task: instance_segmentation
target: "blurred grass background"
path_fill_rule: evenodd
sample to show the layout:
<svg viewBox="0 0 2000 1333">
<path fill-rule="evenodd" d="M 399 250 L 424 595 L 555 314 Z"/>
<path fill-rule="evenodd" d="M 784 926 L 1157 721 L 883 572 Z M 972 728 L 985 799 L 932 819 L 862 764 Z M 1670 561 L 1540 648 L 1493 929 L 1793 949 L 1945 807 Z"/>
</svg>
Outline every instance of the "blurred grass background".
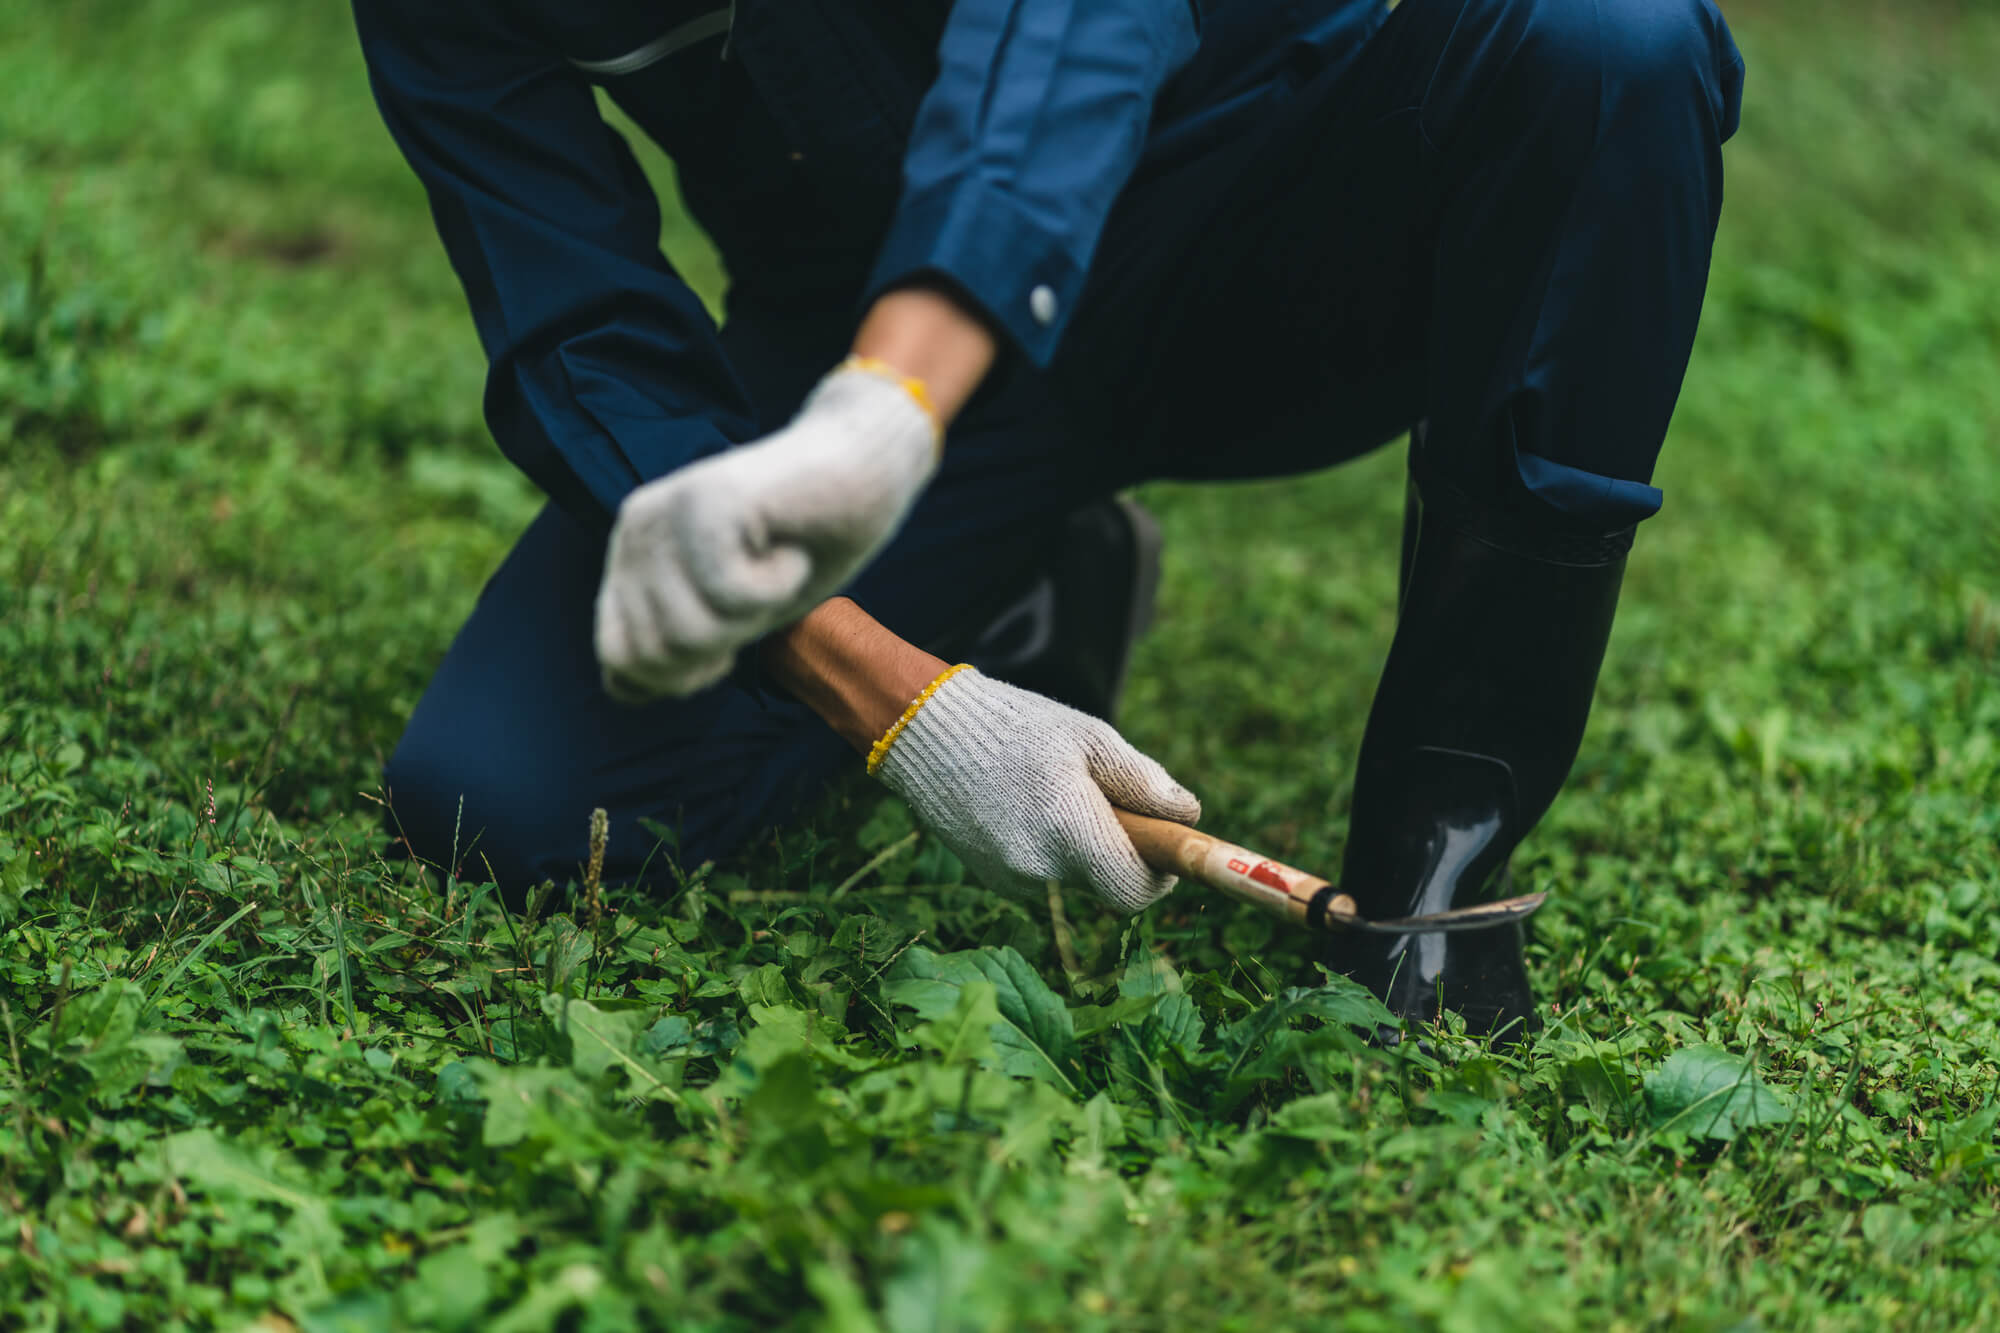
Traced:
<svg viewBox="0 0 2000 1333">
<path fill-rule="evenodd" d="M 1397 1326 L 1971 1326 L 1991 1320 L 1993 1254 L 1973 1242 L 1996 1200 L 1994 1178 L 1928 1150 L 1992 1098 L 2000 990 L 2000 246 L 2000 11 L 1988 3 L 1738 0 L 1727 11 L 1750 67 L 1742 132 L 1727 150 L 1727 205 L 1701 338 L 1659 477 L 1668 508 L 1642 531 L 1593 726 L 1570 791 L 1520 858 L 1529 885 L 1559 890 L 1530 951 L 1550 1007 L 1641 1063 L 1688 1039 L 1760 1046 L 1781 1086 L 1828 1093 L 1854 1064 L 1849 1165 L 1724 1153 L 1679 1193 L 1683 1161 L 1649 1154 L 1577 1220 L 1534 1212 L 1531 1159 L 1480 1178 L 1526 1283 L 1409 1223 L 1408 1270 L 1319 1277 Z M 339 886 L 381 846 L 367 793 L 430 669 L 538 497 L 496 454 L 479 419 L 480 353 L 418 188 L 379 125 L 342 6 L 243 0 L 0 0 L 0 879 L 11 1012 L 27 1032 L 68 994 L 67 970 L 162 935 L 187 887 L 123 872 L 106 847 L 191 839 L 210 801 L 263 839 L 276 882 Z M 1147 491 L 1169 532 L 1163 623 L 1140 651 L 1125 728 L 1203 794 L 1211 824 L 1302 864 L 1337 865 L 1349 770 L 1391 623 L 1401 461 L 1395 450 L 1303 482 Z M 1263 922 L 1194 901 L 1157 926 L 1180 965 L 1303 981 L 1303 960 Z M 1276 1276 L 1189 1261 L 1184 1301 L 1237 1300 L 1248 1322 L 1332 1317 Z M 36 1294 L 41 1327 L 81 1318 L 104 1273 L 43 1254 L 0 1266 L 0 1290 Z M 858 865 L 873 798 L 858 788 L 822 828 L 829 865 Z M 30 1220 L 66 1197 L 56 1167 L 3 1177 L 0 1210 Z M 669 211 L 666 249 L 711 297 L 723 280 L 706 245 Z M 1561 1101 L 1519 1113 L 1519 1142 L 1567 1143 Z M 1911 1231 L 1860 1220 L 1885 1200 L 1907 1210 Z M 1804 1018 L 1816 1004 L 1847 1016 L 1838 1037 Z M 1114 1304 L 1078 1322 L 1142 1327 Z M 235 901 L 210 885 L 204 934 Z M 1073 902 L 1086 947 L 1110 930 Z"/>
</svg>

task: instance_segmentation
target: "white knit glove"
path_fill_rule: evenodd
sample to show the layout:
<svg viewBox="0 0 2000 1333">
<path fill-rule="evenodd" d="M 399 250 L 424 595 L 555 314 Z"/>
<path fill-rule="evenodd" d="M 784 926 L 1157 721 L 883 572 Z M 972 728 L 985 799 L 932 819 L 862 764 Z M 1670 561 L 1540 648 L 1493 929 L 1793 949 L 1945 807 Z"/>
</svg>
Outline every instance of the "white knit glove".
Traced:
<svg viewBox="0 0 2000 1333">
<path fill-rule="evenodd" d="M 799 617 L 851 580 L 892 537 L 937 466 L 939 430 L 908 381 L 848 364 L 822 379 L 789 426 L 761 440 L 700 461 L 632 491 L 622 505 L 611 535 L 596 611 L 596 646 L 607 690 L 632 703 L 664 694 L 689 695 L 726 675 L 739 648 Z"/>
<path fill-rule="evenodd" d="M 1019 897 L 1038 895 L 1048 879 L 1087 884 L 1112 907 L 1126 914 L 1142 910 L 1170 892 L 1176 878 L 1147 866 L 1113 815 L 1112 806 L 1189 824 L 1199 819 L 1200 803 L 1155 761 L 1132 748 L 1109 724 L 1042 696 L 961 668 L 938 683 L 871 759 L 871 771 L 909 803 L 926 829 L 946 843 L 985 887 Z"/>
</svg>

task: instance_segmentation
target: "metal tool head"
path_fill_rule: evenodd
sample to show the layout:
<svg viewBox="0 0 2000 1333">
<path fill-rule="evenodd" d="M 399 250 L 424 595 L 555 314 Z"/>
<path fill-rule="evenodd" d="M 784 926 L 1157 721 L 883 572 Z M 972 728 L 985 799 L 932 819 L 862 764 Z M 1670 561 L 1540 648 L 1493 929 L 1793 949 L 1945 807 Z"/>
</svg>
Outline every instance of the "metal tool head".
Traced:
<svg viewBox="0 0 2000 1333">
<path fill-rule="evenodd" d="M 1437 913 L 1398 918 L 1369 919 L 1347 912 L 1327 910 L 1324 915 L 1327 929 L 1356 931 L 1362 933 L 1396 935 L 1450 933 L 1487 929 L 1523 920 L 1541 907 L 1548 896 L 1544 891 Z"/>
</svg>

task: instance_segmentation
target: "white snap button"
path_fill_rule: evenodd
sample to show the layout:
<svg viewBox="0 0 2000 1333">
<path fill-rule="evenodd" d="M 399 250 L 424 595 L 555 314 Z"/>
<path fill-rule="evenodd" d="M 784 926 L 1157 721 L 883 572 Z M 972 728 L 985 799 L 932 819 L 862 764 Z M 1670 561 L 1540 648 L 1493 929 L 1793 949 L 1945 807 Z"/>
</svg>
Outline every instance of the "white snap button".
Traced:
<svg viewBox="0 0 2000 1333">
<path fill-rule="evenodd" d="M 1052 288 L 1046 285 L 1037 285 L 1029 295 L 1029 307 L 1031 315 L 1041 325 L 1048 326 L 1055 320 L 1057 312 L 1057 297 Z"/>
</svg>

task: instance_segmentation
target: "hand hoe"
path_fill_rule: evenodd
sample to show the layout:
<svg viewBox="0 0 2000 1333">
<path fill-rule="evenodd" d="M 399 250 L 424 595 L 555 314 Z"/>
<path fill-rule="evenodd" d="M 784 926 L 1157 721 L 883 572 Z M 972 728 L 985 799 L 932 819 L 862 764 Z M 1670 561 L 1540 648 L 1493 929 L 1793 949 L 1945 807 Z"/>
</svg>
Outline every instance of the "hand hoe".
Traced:
<svg viewBox="0 0 2000 1333">
<path fill-rule="evenodd" d="M 1356 931 L 1398 935 L 1478 930 L 1522 920 L 1542 906 L 1547 894 L 1536 893 L 1420 916 L 1372 920 L 1359 915 L 1355 900 L 1327 881 L 1182 824 L 1116 809 L 1117 817 L 1143 858 L 1156 869 L 1183 875 L 1292 923 L 1322 932 Z"/>
</svg>

